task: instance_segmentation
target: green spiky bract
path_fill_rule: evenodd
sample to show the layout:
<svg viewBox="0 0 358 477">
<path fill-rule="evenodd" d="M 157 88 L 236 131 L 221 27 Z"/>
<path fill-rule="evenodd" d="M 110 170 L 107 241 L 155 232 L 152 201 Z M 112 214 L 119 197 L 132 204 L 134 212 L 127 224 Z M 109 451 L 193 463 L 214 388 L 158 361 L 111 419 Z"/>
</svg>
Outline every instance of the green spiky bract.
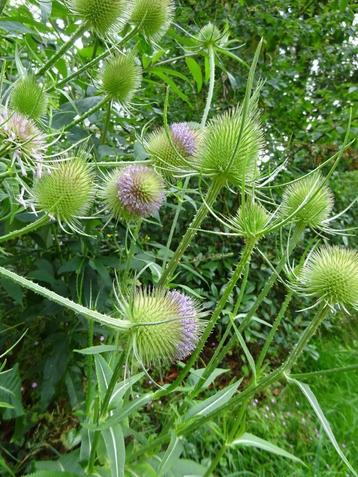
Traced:
<svg viewBox="0 0 358 477">
<path fill-rule="evenodd" d="M 197 40 L 200 44 L 202 46 L 206 48 L 213 47 L 224 47 L 227 41 L 227 35 L 222 33 L 214 24 L 209 23 L 202 28 L 197 36 Z"/>
<path fill-rule="evenodd" d="M 64 161 L 60 162 L 54 165 L 50 172 L 42 176 L 35 185 L 34 190 L 34 196 L 36 201 L 36 205 L 40 210 L 44 211 L 57 220 L 62 223 L 69 223 L 78 216 L 84 214 L 90 205 L 94 190 L 92 169 L 86 161 L 84 157 L 77 157 Z"/>
<path fill-rule="evenodd" d="M 196 158 L 197 168 L 201 174 L 224 180 L 235 186 L 239 186 L 244 182 L 252 181 L 256 178 L 258 173 L 257 162 L 260 151 L 263 144 L 263 136 L 258 119 L 257 106 L 257 95 L 255 94 L 250 101 L 248 110 L 244 126 L 241 128 L 243 121 L 243 111 L 242 107 L 237 108 L 218 116 L 211 121 L 205 131 Z M 240 139 L 240 132 L 242 128 L 242 133 Z"/>
<path fill-rule="evenodd" d="M 10 99 L 10 104 L 13 110 L 33 120 L 37 120 L 46 114 L 48 101 L 44 90 L 37 82 L 34 76 L 30 75 L 27 75 L 16 82 L 11 92 Z"/>
<path fill-rule="evenodd" d="M 313 228 L 320 226 L 329 216 L 333 208 L 333 197 L 331 192 L 327 186 L 323 185 L 323 177 L 317 172 L 296 182 L 288 186 L 283 197 L 281 209 L 281 216 L 287 217 L 294 213 L 305 201 L 307 202 L 297 213 L 291 221 Z M 310 196 L 312 198 L 307 200 Z"/>
<path fill-rule="evenodd" d="M 326 302 L 331 305 L 337 305 L 343 307 L 351 306 L 358 307 L 358 253 L 354 250 L 347 249 L 336 246 L 326 246 L 315 252 L 308 259 L 299 277 L 300 284 L 304 293 Z"/>
<path fill-rule="evenodd" d="M 109 98 L 124 103 L 129 102 L 140 85 L 142 76 L 141 67 L 136 64 L 133 54 L 121 54 L 112 58 L 106 63 L 102 77 L 103 87 Z"/>
<path fill-rule="evenodd" d="M 88 26 L 98 34 L 102 36 L 108 33 L 112 30 L 119 30 L 123 25 L 127 11 L 128 1 L 124 0 L 69 0 L 69 7 L 75 14 L 79 15 Z"/>
<path fill-rule="evenodd" d="M 174 12 L 174 2 L 171 0 L 136 0 L 133 9 L 131 19 L 134 24 L 140 25 L 146 37 L 157 40 L 167 31 L 172 20 Z"/>
<path fill-rule="evenodd" d="M 261 204 L 249 201 L 240 207 L 238 212 L 234 219 L 235 226 L 237 229 L 238 233 L 247 239 L 259 239 L 263 231 L 267 225 L 269 220 L 269 216 L 266 210 Z"/>
</svg>

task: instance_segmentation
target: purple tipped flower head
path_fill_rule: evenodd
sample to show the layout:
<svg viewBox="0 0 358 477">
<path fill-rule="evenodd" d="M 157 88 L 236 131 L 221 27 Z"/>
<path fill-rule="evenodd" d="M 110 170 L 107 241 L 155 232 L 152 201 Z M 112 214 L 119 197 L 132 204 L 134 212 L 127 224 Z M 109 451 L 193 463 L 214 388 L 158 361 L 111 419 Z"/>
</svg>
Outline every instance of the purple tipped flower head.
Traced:
<svg viewBox="0 0 358 477">
<path fill-rule="evenodd" d="M 162 365 L 167 365 L 185 358 L 193 352 L 204 328 L 205 322 L 199 318 L 200 314 L 197 305 L 191 298 L 176 290 L 166 291 L 159 289 L 138 289 L 134 294 L 128 306 L 128 317 L 134 326 L 132 332 L 132 344 L 136 356 L 145 366 Z"/>
<path fill-rule="evenodd" d="M 171 130 L 174 143 L 181 151 L 185 152 L 187 156 L 192 156 L 196 152 L 198 139 L 197 134 L 190 126 L 188 123 L 175 123 L 171 126 Z"/>
</svg>

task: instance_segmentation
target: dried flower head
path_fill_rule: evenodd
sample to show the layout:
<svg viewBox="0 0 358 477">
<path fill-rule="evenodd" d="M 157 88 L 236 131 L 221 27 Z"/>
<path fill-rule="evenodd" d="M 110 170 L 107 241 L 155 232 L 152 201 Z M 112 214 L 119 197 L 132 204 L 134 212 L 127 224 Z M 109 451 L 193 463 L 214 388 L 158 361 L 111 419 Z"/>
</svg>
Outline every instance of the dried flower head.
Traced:
<svg viewBox="0 0 358 477">
<path fill-rule="evenodd" d="M 28 75 L 17 81 L 11 91 L 10 102 L 11 107 L 14 111 L 34 120 L 37 120 L 46 114 L 48 100 L 44 89 L 37 82 L 34 76 Z"/>
<path fill-rule="evenodd" d="M 206 322 L 201 320 L 197 304 L 189 297 L 175 290 L 167 291 L 160 289 L 138 289 L 134 293 L 127 307 L 127 318 L 135 325 L 132 329 L 132 343 L 134 351 L 137 356 L 145 366 L 166 365 L 185 358 L 193 352 Z"/>
<path fill-rule="evenodd" d="M 358 307 L 358 254 L 356 251 L 335 246 L 325 246 L 310 255 L 298 277 L 298 289 L 306 295 L 315 297 L 319 301 L 323 301 L 332 306 L 337 306 L 346 309 L 346 307 Z"/>
<path fill-rule="evenodd" d="M 281 207 L 281 213 L 282 217 L 288 217 L 296 211 L 297 212 L 292 219 L 292 221 L 312 228 L 319 227 L 329 216 L 333 208 L 333 197 L 331 192 L 327 186 L 323 184 L 323 178 L 318 171 L 288 186 L 284 194 Z"/>
<path fill-rule="evenodd" d="M 118 101 L 122 103 L 126 103 L 130 101 L 138 88 L 140 87 L 142 75 L 142 71 L 140 66 L 136 64 L 134 56 L 131 54 L 123 55 L 125 54 L 119 54 L 108 61 L 105 66 L 102 78 L 104 92 L 105 91 L 110 99 Z"/>
<path fill-rule="evenodd" d="M 173 18 L 175 8 L 173 0 L 135 0 L 135 2 L 131 17 L 132 22 L 137 25 L 140 25 L 145 36 L 156 41 L 162 37 L 168 29 Z"/>
<path fill-rule="evenodd" d="M 27 175 L 27 170 L 33 171 L 34 167 L 40 176 L 42 165 L 43 157 L 47 148 L 45 135 L 40 131 L 33 121 L 18 113 L 9 111 L 3 108 L 0 112 L 0 137 L 4 146 L 8 145 L 11 157 L 19 164 L 22 175 Z"/>
<path fill-rule="evenodd" d="M 163 128 L 152 133 L 148 138 L 145 145 L 146 150 L 150 154 L 153 161 L 156 166 L 167 174 L 184 171 L 188 171 L 192 170 L 191 162 L 190 158 L 196 153 L 199 145 L 201 134 L 199 126 L 195 123 L 173 123 L 170 128 L 171 139 Z"/>
<path fill-rule="evenodd" d="M 269 214 L 264 207 L 260 204 L 255 202 L 247 201 L 245 204 L 241 205 L 236 216 L 234 217 L 233 221 L 234 228 L 240 235 L 246 239 L 254 239 L 258 240 L 262 235 L 263 230 L 266 228 L 270 220 Z"/>
<path fill-rule="evenodd" d="M 94 195 L 93 174 L 92 169 L 84 157 L 80 156 L 53 164 L 49 170 L 35 183 L 33 191 L 36 209 L 43 211 L 47 213 L 61 224 L 63 223 L 69 225 L 73 224 L 76 218 L 86 213 L 91 204 Z"/>
<path fill-rule="evenodd" d="M 102 196 L 108 208 L 115 218 L 119 219 L 128 220 L 142 218 L 152 215 L 158 212 L 165 198 L 164 186 L 162 178 L 151 168 L 139 165 L 132 165 L 114 171 L 106 180 L 103 187 Z"/>
<path fill-rule="evenodd" d="M 242 107 L 234 109 L 211 120 L 205 131 L 196 156 L 197 167 L 200 173 L 225 180 L 230 184 L 238 186 L 245 180 L 246 182 L 253 181 L 256 177 L 258 172 L 257 167 L 258 156 L 263 143 L 263 135 L 258 121 L 257 108 L 257 95 L 250 99 L 250 103 L 244 126 L 243 123 L 243 112 Z"/>
<path fill-rule="evenodd" d="M 129 15 L 129 8 L 131 4 L 131 1 L 125 0 L 67 0 L 67 3 L 71 11 L 81 17 L 83 21 L 87 24 L 89 28 L 96 32 L 99 36 L 104 36 L 109 33 L 120 31 Z"/>
</svg>

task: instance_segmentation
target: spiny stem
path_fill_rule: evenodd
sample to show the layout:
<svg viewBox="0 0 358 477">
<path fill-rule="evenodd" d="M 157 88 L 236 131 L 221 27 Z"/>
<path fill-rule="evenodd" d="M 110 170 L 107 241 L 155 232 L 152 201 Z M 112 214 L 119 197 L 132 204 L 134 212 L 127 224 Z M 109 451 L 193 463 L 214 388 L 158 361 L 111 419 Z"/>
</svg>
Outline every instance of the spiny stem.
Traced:
<svg viewBox="0 0 358 477">
<path fill-rule="evenodd" d="M 117 319 L 90 309 L 78 304 L 67 298 L 61 296 L 54 292 L 2 267 L 0 267 L 0 275 L 7 278 L 23 287 L 28 289 L 41 296 L 70 310 L 79 315 L 81 315 L 88 319 L 96 321 L 103 325 L 108 326 L 117 330 L 127 330 L 131 327 L 131 323 L 128 321 Z"/>
<path fill-rule="evenodd" d="M 217 180 L 213 180 L 206 195 L 205 202 L 201 205 L 192 222 L 182 239 L 178 247 L 163 273 L 159 281 L 159 286 L 165 286 L 170 280 L 183 255 L 193 239 L 197 232 L 197 230 L 207 216 L 209 211 L 208 207 L 211 207 L 214 203 L 219 193 L 223 186 L 222 182 Z"/>
<path fill-rule="evenodd" d="M 62 46 L 38 71 L 36 74 L 37 78 L 42 75 L 54 65 L 58 59 L 62 57 L 65 52 L 72 46 L 77 38 L 82 35 L 82 34 L 87 28 L 86 24 L 81 24 L 72 35 Z"/>
<path fill-rule="evenodd" d="M 201 123 L 201 127 L 204 128 L 206 124 L 209 115 L 212 102 L 213 98 L 215 81 L 215 53 L 214 49 L 211 45 L 208 50 L 209 58 L 210 76 L 209 85 L 209 89 L 207 98 L 206 105 L 202 118 Z"/>
<path fill-rule="evenodd" d="M 80 123 L 93 114 L 109 101 L 108 95 L 101 99 L 103 100 L 101 100 L 94 106 L 88 110 L 76 119 L 75 119 L 70 123 L 65 126 L 62 131 L 64 132 L 71 129 Z"/>
<path fill-rule="evenodd" d="M 3 243 L 10 240 L 13 240 L 36 230 L 44 225 L 49 223 L 50 221 L 48 216 L 44 215 L 37 220 L 20 229 L 15 230 L 5 235 L 1 236 L 0 237 L 0 243 Z"/>
<path fill-rule="evenodd" d="M 142 220 L 138 220 L 137 224 L 136 224 L 134 229 L 128 254 L 126 258 L 126 265 L 122 280 L 121 288 L 124 294 L 126 294 L 127 290 L 128 280 L 132 262 L 134 255 L 140 231 L 142 224 Z"/>
<path fill-rule="evenodd" d="M 106 140 L 107 132 L 110 124 L 111 110 L 112 106 L 112 102 L 110 99 L 108 102 L 107 109 L 107 113 L 104 128 L 101 137 L 101 144 L 105 144 Z"/>
</svg>

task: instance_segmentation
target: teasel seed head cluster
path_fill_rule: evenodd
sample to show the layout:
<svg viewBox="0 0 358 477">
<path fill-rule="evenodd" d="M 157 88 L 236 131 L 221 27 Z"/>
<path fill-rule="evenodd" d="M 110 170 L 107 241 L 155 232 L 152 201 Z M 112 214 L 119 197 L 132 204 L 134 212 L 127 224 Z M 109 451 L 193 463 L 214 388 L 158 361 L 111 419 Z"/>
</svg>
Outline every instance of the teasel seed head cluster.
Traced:
<svg viewBox="0 0 358 477">
<path fill-rule="evenodd" d="M 77 155 L 79 156 L 59 161 L 49 166 L 48 170 L 34 183 L 33 194 L 35 209 L 46 213 L 62 225 L 67 225 L 74 230 L 78 218 L 87 212 L 93 200 L 95 191 L 93 171 L 84 154 Z"/>
<path fill-rule="evenodd" d="M 141 165 L 130 165 L 117 170 L 107 177 L 102 188 L 102 197 L 109 211 L 116 219 L 125 220 L 135 220 L 153 215 L 158 212 L 165 199 L 165 191 L 163 179 L 153 168 Z"/>
<path fill-rule="evenodd" d="M 39 85 L 35 77 L 31 75 L 27 75 L 17 81 L 11 91 L 10 98 L 10 105 L 12 110 L 26 117 L 36 121 L 46 114 L 48 99 L 43 87 Z"/>
<path fill-rule="evenodd" d="M 292 222 L 308 227 L 315 228 L 320 227 L 329 217 L 333 208 L 333 196 L 329 188 L 324 184 L 324 180 L 319 172 L 316 172 L 291 184 L 285 190 L 281 206 L 281 217 L 290 217 L 293 213 Z"/>
<path fill-rule="evenodd" d="M 118 101 L 123 104 L 128 103 L 132 98 L 135 93 L 140 86 L 142 77 L 142 70 L 140 66 L 136 64 L 135 57 L 130 53 L 128 54 L 120 54 L 108 60 L 104 68 L 102 80 L 103 89 L 110 99 L 113 100 Z"/>
<path fill-rule="evenodd" d="M 170 291 L 153 288 L 141 288 L 135 290 L 124 309 L 127 319 L 134 325 L 131 331 L 131 342 L 134 353 L 143 365 L 147 367 L 158 366 L 167 366 L 177 361 L 184 359 L 193 352 L 201 335 L 206 323 L 201 317 L 201 313 L 195 301 L 186 295 L 175 290 Z"/>
<path fill-rule="evenodd" d="M 173 0 L 135 0 L 133 10 L 131 16 L 131 20 L 134 24 L 140 26 L 146 38 L 157 41 L 165 34 L 169 27 L 174 15 L 175 7 Z"/>
<path fill-rule="evenodd" d="M 351 308 L 358 309 L 358 253 L 354 250 L 349 249 L 337 246 L 322 246 L 319 250 L 315 251 L 310 254 L 297 278 L 296 286 L 299 292 L 306 296 L 314 297 L 319 302 L 323 302 L 333 308 L 337 307 L 347 311 Z"/>
<path fill-rule="evenodd" d="M 202 134 L 198 123 L 183 123 L 175 123 L 171 125 L 168 132 L 163 128 L 157 130 L 150 134 L 145 142 L 145 147 L 151 158 L 155 166 L 168 176 L 193 171 L 193 155 L 197 152 Z"/>
<path fill-rule="evenodd" d="M 100 36 L 105 36 L 111 33 L 118 33 L 122 28 L 130 13 L 131 4 L 131 0 L 67 0 L 66 2 L 70 10 L 81 18 L 91 30 Z"/>
</svg>

